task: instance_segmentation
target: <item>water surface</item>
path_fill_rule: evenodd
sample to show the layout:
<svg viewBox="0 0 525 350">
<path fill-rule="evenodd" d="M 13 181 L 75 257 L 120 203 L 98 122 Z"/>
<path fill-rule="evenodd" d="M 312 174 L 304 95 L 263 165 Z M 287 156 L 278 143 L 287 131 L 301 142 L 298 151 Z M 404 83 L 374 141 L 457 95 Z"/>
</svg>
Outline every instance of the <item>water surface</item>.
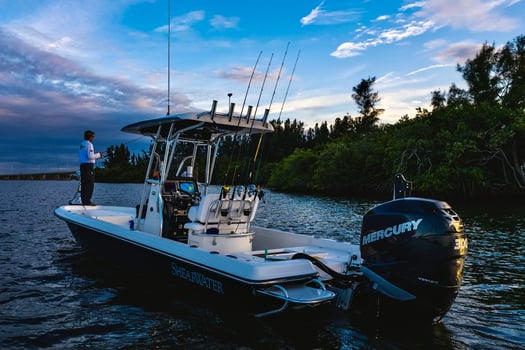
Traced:
<svg viewBox="0 0 525 350">
<path fill-rule="evenodd" d="M 347 317 L 321 314 L 315 317 L 281 315 L 270 319 L 254 319 L 238 310 L 226 312 L 206 303 L 182 298 L 129 276 L 116 275 L 115 271 L 85 256 L 72 237 L 66 225 L 52 214 L 55 208 L 66 203 L 74 194 L 78 184 L 74 181 L 0 181 L 0 348 L 5 349 L 323 349 L 525 349 L 525 293 L 524 289 L 525 263 L 523 243 L 525 239 L 525 205 L 521 203 L 480 203 L 475 206 L 450 203 L 463 218 L 469 237 L 469 255 L 466 262 L 464 284 L 454 305 L 441 324 L 416 329 L 412 326 L 404 326 L 402 314 L 398 324 L 380 328 L 365 326 Z M 261 204 L 257 224 L 358 243 L 361 216 L 377 202 L 333 198 L 283 194 L 266 191 L 265 202 Z M 131 184 L 97 184 L 93 200 L 101 204 L 134 206 L 138 201 L 143 185 Z"/>
</svg>

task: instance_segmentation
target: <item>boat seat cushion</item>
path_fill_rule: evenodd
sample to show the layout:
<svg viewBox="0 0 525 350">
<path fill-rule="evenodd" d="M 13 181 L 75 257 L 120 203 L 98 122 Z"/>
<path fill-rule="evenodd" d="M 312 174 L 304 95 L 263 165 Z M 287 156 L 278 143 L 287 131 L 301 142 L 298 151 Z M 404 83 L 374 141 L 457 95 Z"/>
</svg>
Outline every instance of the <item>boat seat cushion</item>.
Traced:
<svg viewBox="0 0 525 350">
<path fill-rule="evenodd" d="M 206 224 L 217 224 L 225 220 L 240 222 L 249 222 L 253 219 L 252 210 L 254 207 L 256 199 L 252 198 L 244 199 L 220 199 L 220 194 L 208 194 L 203 196 L 199 205 L 189 208 L 188 217 L 192 222 L 198 222 Z"/>
<path fill-rule="evenodd" d="M 202 196 L 199 206 L 192 206 L 189 210 L 188 214 L 188 218 L 193 222 L 197 221 L 203 223 L 218 223 L 218 219 L 217 219 L 215 214 L 218 210 L 217 206 L 221 203 L 219 203 L 220 194 L 209 194 Z"/>
</svg>

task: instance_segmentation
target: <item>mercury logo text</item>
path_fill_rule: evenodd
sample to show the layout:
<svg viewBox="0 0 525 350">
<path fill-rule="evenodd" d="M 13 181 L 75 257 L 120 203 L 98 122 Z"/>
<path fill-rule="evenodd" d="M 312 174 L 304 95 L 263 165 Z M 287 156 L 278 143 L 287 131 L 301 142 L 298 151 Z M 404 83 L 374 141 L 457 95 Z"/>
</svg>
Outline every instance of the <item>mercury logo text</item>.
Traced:
<svg viewBox="0 0 525 350">
<path fill-rule="evenodd" d="M 373 232 L 364 236 L 363 238 L 362 245 L 364 245 L 383 239 L 391 237 L 393 235 L 399 235 L 405 232 L 415 231 L 423 219 L 419 218 L 420 219 L 407 221 L 406 222 L 391 226 L 384 229 Z"/>
</svg>

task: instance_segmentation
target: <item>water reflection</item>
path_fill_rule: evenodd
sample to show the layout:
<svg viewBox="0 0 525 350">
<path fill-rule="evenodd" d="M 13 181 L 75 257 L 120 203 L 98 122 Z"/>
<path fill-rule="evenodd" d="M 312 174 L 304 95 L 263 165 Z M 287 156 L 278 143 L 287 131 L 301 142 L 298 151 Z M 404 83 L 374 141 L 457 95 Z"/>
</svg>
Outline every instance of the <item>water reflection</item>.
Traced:
<svg viewBox="0 0 525 350">
<path fill-rule="evenodd" d="M 362 216 L 378 202 L 366 202 L 340 198 L 316 197 L 305 195 L 292 195 L 266 191 L 265 202 L 260 204 L 258 215 L 255 221 L 256 225 L 291 231 L 299 233 L 340 240 L 359 245 L 359 240 Z"/>
<path fill-rule="evenodd" d="M 462 329 L 470 329 L 465 334 L 469 343 L 477 348 L 501 348 L 501 343 L 508 343 L 509 348 L 522 348 L 525 331 L 525 259 L 523 242 L 525 238 L 525 203 L 509 201 L 489 201 L 464 206 L 460 205 L 458 210 L 462 215 L 469 238 L 469 255 L 467 259 L 463 285 L 455 306 L 460 311 L 450 314 L 449 318 L 461 325 Z"/>
</svg>

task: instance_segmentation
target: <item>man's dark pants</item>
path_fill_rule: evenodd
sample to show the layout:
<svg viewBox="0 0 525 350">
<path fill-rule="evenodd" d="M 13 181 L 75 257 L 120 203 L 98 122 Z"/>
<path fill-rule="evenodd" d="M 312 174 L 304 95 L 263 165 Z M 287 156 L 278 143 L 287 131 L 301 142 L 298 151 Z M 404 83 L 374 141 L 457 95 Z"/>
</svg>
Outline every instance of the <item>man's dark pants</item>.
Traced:
<svg viewBox="0 0 525 350">
<path fill-rule="evenodd" d="M 80 165 L 81 185 L 81 196 L 82 204 L 87 205 L 91 204 L 91 198 L 93 193 L 94 185 L 94 178 L 93 163 L 83 163 Z"/>
</svg>

